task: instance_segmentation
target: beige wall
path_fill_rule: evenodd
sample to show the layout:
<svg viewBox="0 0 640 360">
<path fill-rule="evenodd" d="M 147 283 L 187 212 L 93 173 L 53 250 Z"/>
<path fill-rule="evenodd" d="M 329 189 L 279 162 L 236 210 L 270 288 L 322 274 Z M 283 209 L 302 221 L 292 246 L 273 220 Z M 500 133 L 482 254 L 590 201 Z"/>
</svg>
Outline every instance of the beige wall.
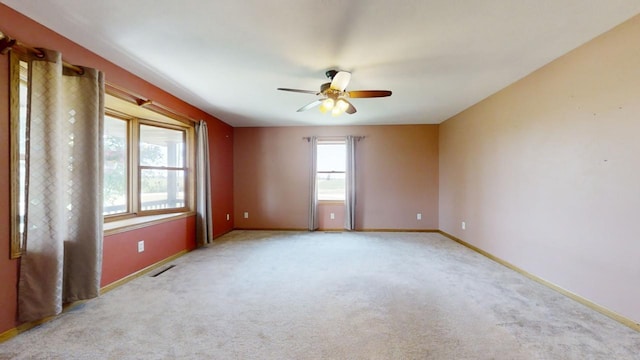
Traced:
<svg viewBox="0 0 640 360">
<path fill-rule="evenodd" d="M 553 62 L 520 81 L 440 125 L 440 229 L 483 249 L 523 269 L 635 321 L 640 321 L 640 165 L 640 17 L 637 17 Z M 461 221 L 466 221 L 466 230 L 461 229 Z"/>
<path fill-rule="evenodd" d="M 302 127 L 258 128 L 234 128 L 234 203 L 236 228 L 280 228 L 307 229 L 310 144 L 301 138 L 308 136 L 334 136 L 353 135 L 366 136 L 357 145 L 356 155 L 357 167 L 357 188 L 356 229 L 438 229 L 438 125 L 408 125 L 404 126 Z M 334 228 L 336 222 L 322 218 L 321 223 L 328 228 Z M 422 213 L 422 221 L 415 220 L 418 212 Z M 245 211 L 250 213 L 248 219 L 242 218 Z"/>
</svg>

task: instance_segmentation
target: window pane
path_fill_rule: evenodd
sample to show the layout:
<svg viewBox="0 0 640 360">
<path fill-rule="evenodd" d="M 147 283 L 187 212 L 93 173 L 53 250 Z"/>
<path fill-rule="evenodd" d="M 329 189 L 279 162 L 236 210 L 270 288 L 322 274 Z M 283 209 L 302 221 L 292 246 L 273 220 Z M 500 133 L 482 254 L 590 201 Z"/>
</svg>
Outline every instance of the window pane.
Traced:
<svg viewBox="0 0 640 360">
<path fill-rule="evenodd" d="M 140 165 L 145 166 L 172 167 L 184 167 L 184 131 L 165 128 L 147 125 L 140 125 Z"/>
<path fill-rule="evenodd" d="M 345 182 L 346 160 L 346 144 L 343 142 L 327 142 L 325 143 L 318 143 L 317 148 L 317 191 L 319 200 L 345 200 Z"/>
<path fill-rule="evenodd" d="M 19 248 L 21 249 L 23 245 L 25 225 L 26 201 L 26 147 L 27 111 L 28 83 L 28 63 L 20 60 L 19 64 L 20 68 L 19 100 L 18 129 L 15 129 L 18 139 L 18 164 L 17 168 L 18 186 L 17 198 L 18 220 L 18 228 L 17 228 L 19 240 Z"/>
<path fill-rule="evenodd" d="M 103 215 L 109 215 L 128 212 L 128 202 L 127 181 L 128 177 L 127 144 L 127 121 L 115 118 L 109 116 L 105 116 L 104 127 L 104 200 Z"/>
<path fill-rule="evenodd" d="M 29 91 L 27 87 L 29 66 L 25 61 L 20 61 L 20 111 L 19 115 L 20 129 L 18 132 L 18 150 L 20 154 L 19 167 L 20 169 L 18 193 L 20 224 L 20 237 L 24 232 L 24 225 L 25 203 L 26 205 L 25 197 L 27 180 L 26 176 L 27 172 L 26 162 L 27 156 L 27 94 Z"/>
<path fill-rule="evenodd" d="M 151 210 L 162 209 L 181 208 L 185 207 L 184 192 L 185 172 L 182 170 L 141 169 L 141 188 L 140 192 L 141 196 L 141 210 Z"/>
<path fill-rule="evenodd" d="M 345 173 L 317 173 L 317 182 L 318 200 L 345 200 Z"/>
<path fill-rule="evenodd" d="M 340 171 L 344 172 L 346 169 L 346 143 L 333 143 L 331 144 L 317 144 L 317 171 Z"/>
</svg>

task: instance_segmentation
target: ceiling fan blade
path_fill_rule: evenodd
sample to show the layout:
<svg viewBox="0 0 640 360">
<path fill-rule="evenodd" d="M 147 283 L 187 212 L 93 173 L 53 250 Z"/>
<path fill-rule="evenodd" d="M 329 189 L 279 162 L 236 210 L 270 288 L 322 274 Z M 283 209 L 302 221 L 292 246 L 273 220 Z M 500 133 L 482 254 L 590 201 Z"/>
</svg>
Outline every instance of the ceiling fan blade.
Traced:
<svg viewBox="0 0 640 360">
<path fill-rule="evenodd" d="M 308 110 L 321 104 L 324 99 L 318 99 L 304 106 L 297 110 L 297 112 L 300 112 Z"/>
<path fill-rule="evenodd" d="M 392 92 L 387 90 L 357 90 L 353 91 L 349 91 L 348 94 L 350 98 L 367 98 L 382 97 L 386 97 L 391 96 Z"/>
<path fill-rule="evenodd" d="M 349 114 L 353 114 L 357 111 L 355 107 L 349 102 L 348 101 L 343 99 L 343 101 L 347 102 L 349 106 L 348 107 L 345 111 L 345 112 Z"/>
<path fill-rule="evenodd" d="M 320 88 L 320 93 L 324 94 L 329 88 L 330 88 L 331 84 L 330 82 L 326 83 L 323 83 Z"/>
<path fill-rule="evenodd" d="M 352 75 L 348 72 L 344 71 L 339 71 L 333 78 L 330 88 L 334 90 L 343 91 L 345 90 L 350 80 L 351 76 Z"/>
<path fill-rule="evenodd" d="M 317 95 L 321 95 L 320 94 L 318 91 L 306 90 L 294 89 L 286 88 L 277 88 L 277 90 L 293 92 L 304 93 Z"/>
</svg>

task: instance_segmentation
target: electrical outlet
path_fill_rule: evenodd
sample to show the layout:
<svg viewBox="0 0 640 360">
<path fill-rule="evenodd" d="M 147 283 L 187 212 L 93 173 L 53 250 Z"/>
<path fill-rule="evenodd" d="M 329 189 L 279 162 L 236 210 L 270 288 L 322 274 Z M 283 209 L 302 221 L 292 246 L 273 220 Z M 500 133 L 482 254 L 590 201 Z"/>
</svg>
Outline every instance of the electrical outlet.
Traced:
<svg viewBox="0 0 640 360">
<path fill-rule="evenodd" d="M 249 218 L 249 213 L 248 212 L 244 212 L 244 217 L 245 219 Z"/>
<path fill-rule="evenodd" d="M 463 221 L 461 223 L 461 228 L 462 230 L 466 230 L 466 223 L 467 222 Z"/>
<path fill-rule="evenodd" d="M 144 240 L 140 240 L 139 242 L 138 240 L 138 251 L 139 253 L 144 252 Z"/>
<path fill-rule="evenodd" d="M 226 216 L 226 220 L 229 221 L 230 219 L 230 214 L 227 213 Z"/>
<path fill-rule="evenodd" d="M 422 214 L 421 213 L 417 213 L 417 217 L 416 215 L 417 220 L 421 220 L 422 218 Z"/>
<path fill-rule="evenodd" d="M 330 213 L 330 219 L 335 219 L 335 214 L 334 213 Z"/>
</svg>

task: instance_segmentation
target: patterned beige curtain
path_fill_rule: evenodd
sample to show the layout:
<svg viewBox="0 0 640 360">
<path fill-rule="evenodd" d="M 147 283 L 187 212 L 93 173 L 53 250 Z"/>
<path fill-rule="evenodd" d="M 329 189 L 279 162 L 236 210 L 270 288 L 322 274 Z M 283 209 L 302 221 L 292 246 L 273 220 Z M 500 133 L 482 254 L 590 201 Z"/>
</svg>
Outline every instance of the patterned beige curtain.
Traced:
<svg viewBox="0 0 640 360">
<path fill-rule="evenodd" d="M 31 59 L 29 63 L 29 95 L 28 124 L 26 244 L 21 260 L 18 299 L 20 321 L 30 321 L 61 313 L 63 303 L 99 296 L 103 235 L 102 228 L 102 134 L 104 107 L 104 81 L 102 73 L 85 67 L 83 75 L 63 67 L 61 54 L 53 51 L 44 50 L 44 59 Z"/>
</svg>

